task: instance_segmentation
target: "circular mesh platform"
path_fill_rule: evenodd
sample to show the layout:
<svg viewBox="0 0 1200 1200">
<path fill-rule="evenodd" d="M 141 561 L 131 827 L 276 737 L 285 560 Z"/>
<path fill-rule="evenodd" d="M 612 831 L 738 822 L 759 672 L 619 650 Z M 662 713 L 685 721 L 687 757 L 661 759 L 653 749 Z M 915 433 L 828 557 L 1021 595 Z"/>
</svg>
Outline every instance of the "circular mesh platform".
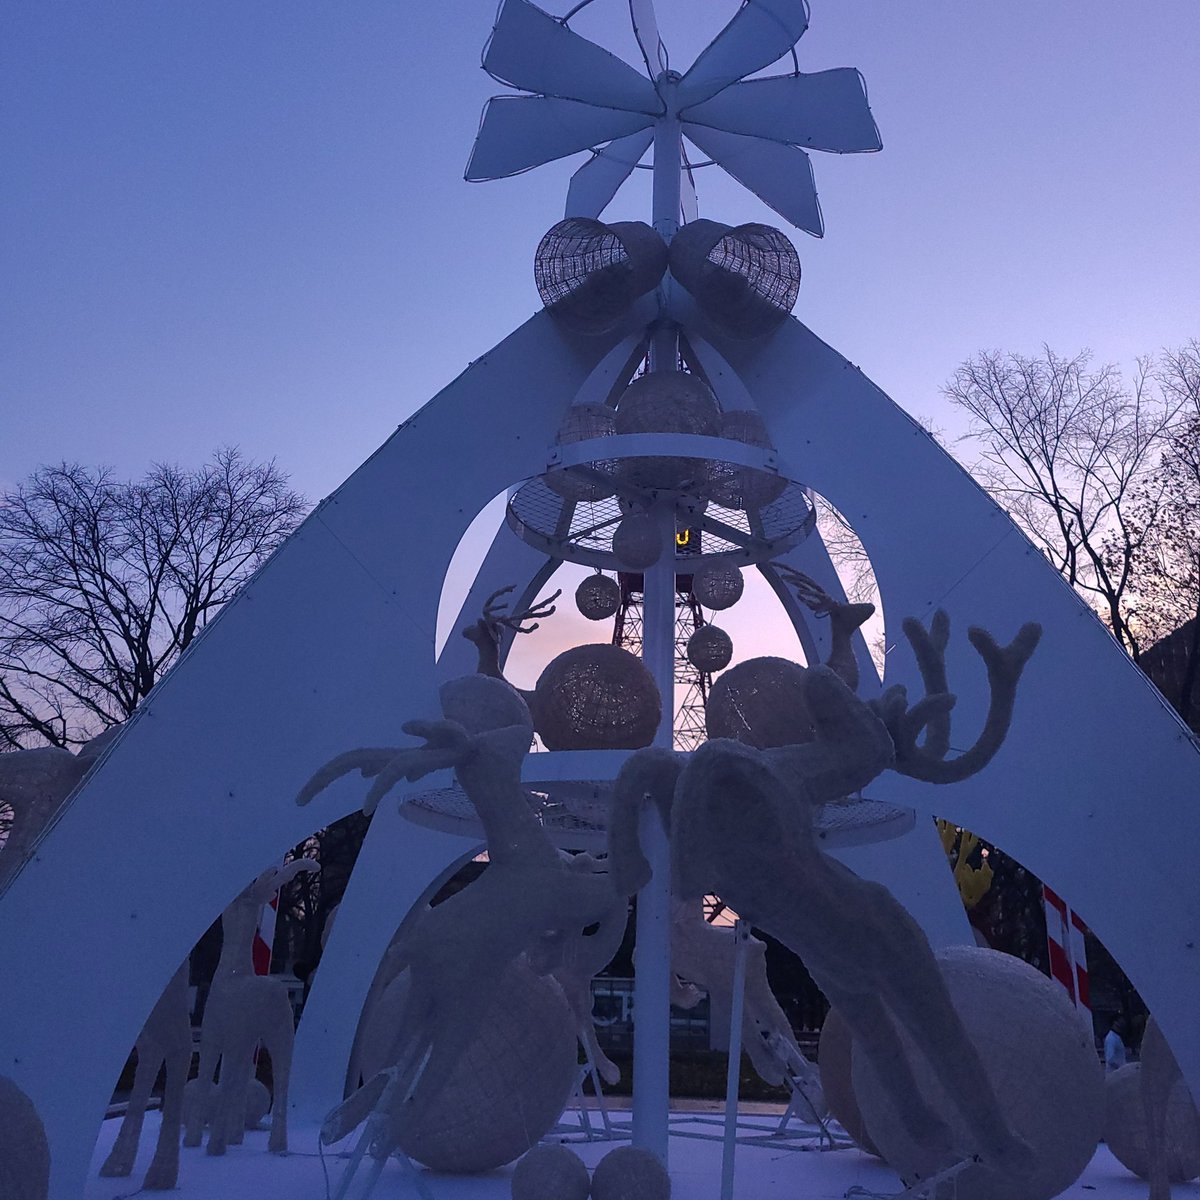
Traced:
<svg viewBox="0 0 1200 1200">
<path fill-rule="evenodd" d="M 575 780 L 535 786 L 526 790 L 528 802 L 555 845 L 571 849 L 603 849 L 606 844 L 611 782 L 599 780 Z M 916 818 L 913 810 L 868 798 L 850 798 L 823 806 L 816 824 L 817 835 L 824 846 L 833 847 L 881 842 L 902 836 L 914 827 Z M 459 785 L 409 793 L 401 806 L 401 813 L 415 823 L 468 837 L 483 839 L 483 828 L 469 799 Z"/>
<path fill-rule="evenodd" d="M 687 546 L 687 554 L 680 556 L 681 566 L 695 567 L 698 558 L 724 557 L 735 562 L 754 563 L 776 557 L 807 537 L 815 525 L 815 513 L 802 486 L 788 481 L 781 495 L 760 509 L 747 511 L 710 503 L 698 514 L 681 509 L 677 527 Z M 567 500 L 547 486 L 544 477 L 537 477 L 520 487 L 507 504 L 506 518 L 510 527 L 520 538 L 548 555 L 608 570 L 621 569 L 612 551 L 612 536 L 625 514 L 618 495 L 593 502 Z"/>
</svg>

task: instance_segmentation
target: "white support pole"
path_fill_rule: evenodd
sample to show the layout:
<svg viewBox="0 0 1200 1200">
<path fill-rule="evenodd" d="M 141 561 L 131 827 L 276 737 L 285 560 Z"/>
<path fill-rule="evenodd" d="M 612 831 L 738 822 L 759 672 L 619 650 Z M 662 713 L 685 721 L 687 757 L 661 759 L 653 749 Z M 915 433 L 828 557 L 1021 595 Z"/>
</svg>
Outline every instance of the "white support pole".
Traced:
<svg viewBox="0 0 1200 1200">
<path fill-rule="evenodd" d="M 730 1021 L 722 1171 L 721 1200 L 732 1200 L 734 1178 L 744 1002 L 744 994 L 749 935 L 749 925 L 739 918 L 735 926 L 735 957 L 730 1014 Z"/>
<path fill-rule="evenodd" d="M 670 850 L 667 832 L 656 808 L 644 807 L 639 825 L 642 848 L 652 868 L 652 879 L 638 895 L 635 958 L 636 977 L 633 1085 L 633 1145 L 651 1151 L 668 1168 L 670 997 Z M 643 658 L 659 689 L 663 716 L 653 745 L 671 749 L 674 741 L 675 571 L 676 510 L 670 501 L 659 501 L 653 510 L 659 531 L 660 558 L 643 576 Z M 678 118 L 661 121 L 655 131 L 653 182 L 653 225 L 668 244 L 678 228 L 680 207 L 681 132 Z M 655 332 L 650 349 L 650 367 L 655 371 L 677 370 L 677 331 L 665 325 Z M 664 75 L 657 81 L 669 109 L 672 105 L 675 82 Z"/>
<path fill-rule="evenodd" d="M 635 976 L 633 1098 L 633 1145 L 653 1152 L 666 1168 L 668 1164 L 669 1100 L 670 977 L 670 850 L 667 833 L 656 806 L 646 805 L 638 822 L 642 847 L 653 872 L 650 881 L 638 894 L 635 954 Z M 654 745 L 670 749 L 673 744 L 674 708 L 675 546 L 675 504 L 660 500 L 653 511 L 658 526 L 661 550 L 659 560 L 644 573 L 644 619 L 643 658 L 659 689 L 663 714 Z"/>
<path fill-rule="evenodd" d="M 679 227 L 680 213 L 682 154 L 681 126 L 677 116 L 659 121 L 655 129 L 652 189 L 652 222 L 655 229 L 668 245 Z M 652 338 L 650 352 L 652 370 L 675 370 L 677 365 L 677 331 L 668 325 L 660 325 Z M 675 81 L 664 74 L 656 83 L 669 110 L 674 106 Z M 660 286 L 661 311 L 668 311 L 670 277 L 668 273 Z"/>
</svg>

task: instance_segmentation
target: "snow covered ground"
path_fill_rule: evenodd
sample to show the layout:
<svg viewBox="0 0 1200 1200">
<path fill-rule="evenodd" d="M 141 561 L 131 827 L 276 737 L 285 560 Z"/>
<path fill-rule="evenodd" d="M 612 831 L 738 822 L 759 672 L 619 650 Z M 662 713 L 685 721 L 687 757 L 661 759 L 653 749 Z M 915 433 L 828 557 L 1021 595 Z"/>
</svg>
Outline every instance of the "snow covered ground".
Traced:
<svg viewBox="0 0 1200 1200">
<path fill-rule="evenodd" d="M 244 1146 L 232 1147 L 224 1158 L 208 1158 L 202 1150 L 183 1150 L 179 1189 L 171 1194 L 183 1200 L 327 1200 L 327 1185 L 314 1127 L 292 1129 L 292 1152 L 282 1157 L 266 1152 L 267 1132 L 248 1132 Z M 767 1144 L 738 1146 L 735 1200 L 841 1200 L 853 1186 L 884 1195 L 901 1190 L 896 1176 L 879 1162 L 853 1149 L 821 1154 Z M 721 1134 L 718 1126 L 699 1123 L 700 1114 L 681 1115 L 672 1123 L 671 1166 L 673 1200 L 719 1200 L 722 1145 L 718 1141 L 698 1140 L 687 1134 Z M 1102 1145 L 1084 1175 L 1062 1195 L 1073 1200 L 1144 1200 L 1148 1186 L 1127 1172 Z M 120 1121 L 106 1121 L 97 1144 L 85 1200 L 120 1200 L 137 1192 L 157 1134 L 157 1114 L 148 1114 L 137 1168 L 128 1180 L 99 1179 L 96 1174 L 114 1139 Z M 482 1176 L 468 1178 L 424 1173 L 433 1200 L 509 1200 L 510 1168 Z M 380 1200 L 416 1200 L 417 1194 L 399 1163 L 389 1161 L 374 1195 Z M 331 1189 L 337 1186 L 349 1148 L 337 1147 L 323 1159 Z M 593 1167 L 615 1143 L 597 1142 L 574 1146 L 587 1164 Z M 1174 1187 L 1173 1200 L 1200 1200 L 1200 1182 Z M 745 1117 L 746 1121 L 769 1130 L 775 1123 L 768 1118 Z"/>
</svg>

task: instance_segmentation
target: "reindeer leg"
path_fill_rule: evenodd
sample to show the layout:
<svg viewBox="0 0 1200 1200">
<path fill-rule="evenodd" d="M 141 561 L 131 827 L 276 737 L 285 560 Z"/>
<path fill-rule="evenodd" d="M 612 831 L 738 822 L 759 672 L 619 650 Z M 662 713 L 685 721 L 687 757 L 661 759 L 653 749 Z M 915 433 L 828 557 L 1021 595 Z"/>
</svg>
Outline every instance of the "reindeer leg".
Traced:
<svg viewBox="0 0 1200 1200">
<path fill-rule="evenodd" d="M 137 1049 L 137 1059 L 134 1082 L 125 1116 L 110 1154 L 100 1169 L 101 1177 L 126 1177 L 131 1174 L 139 1145 L 146 1110 L 161 1061 L 161 1056 L 143 1042 Z"/>
<path fill-rule="evenodd" d="M 183 1142 L 184 1147 L 193 1148 L 201 1146 L 204 1127 L 210 1117 L 210 1111 L 213 1102 L 214 1076 L 221 1057 L 221 1048 L 211 1032 L 206 1038 L 202 1030 L 199 1064 L 193 1104 L 188 1115 Z"/>
<path fill-rule="evenodd" d="M 275 1153 L 286 1153 L 288 1148 L 288 1093 L 294 1036 L 291 1010 L 285 999 L 283 1008 L 264 1035 L 264 1043 L 271 1058 L 273 1081 L 273 1095 L 271 1117 L 271 1128 L 268 1146 L 269 1151 Z"/>
<path fill-rule="evenodd" d="M 191 1050 L 189 1033 L 189 1042 L 166 1054 L 162 1117 L 155 1154 L 142 1183 L 146 1191 L 174 1189 L 177 1183 L 180 1154 L 180 1135 L 182 1122 L 184 1090 L 190 1066 Z"/>
</svg>

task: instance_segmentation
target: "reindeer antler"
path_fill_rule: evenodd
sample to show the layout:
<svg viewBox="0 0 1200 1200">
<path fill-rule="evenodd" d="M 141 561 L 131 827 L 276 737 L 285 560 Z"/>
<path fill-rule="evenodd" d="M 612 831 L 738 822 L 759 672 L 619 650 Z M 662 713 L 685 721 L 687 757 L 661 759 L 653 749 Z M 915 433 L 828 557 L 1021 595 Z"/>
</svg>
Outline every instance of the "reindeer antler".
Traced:
<svg viewBox="0 0 1200 1200">
<path fill-rule="evenodd" d="M 808 576 L 793 568 L 779 563 L 776 570 L 781 579 L 792 587 L 801 601 L 817 616 L 827 616 L 837 604 L 833 597 Z"/>
<path fill-rule="evenodd" d="M 362 810 L 367 815 L 373 813 L 379 802 L 402 779 L 414 781 L 436 770 L 457 765 L 471 752 L 473 740 L 464 727 L 456 721 L 448 720 L 425 721 L 414 720 L 405 723 L 402 728 L 405 733 L 422 738 L 426 745 L 397 751 L 392 759 L 378 774 L 363 803 Z"/>
<path fill-rule="evenodd" d="M 1001 647 L 988 632 L 977 627 L 969 628 L 967 637 L 986 665 L 990 693 L 989 710 L 982 730 L 975 744 L 952 761 L 945 758 L 950 746 L 950 714 L 957 698 L 948 691 L 944 655 L 949 637 L 949 618 L 939 609 L 927 630 L 914 618 L 905 619 L 903 629 L 915 652 L 927 695 L 910 707 L 904 686 L 891 687 L 873 706 L 887 727 L 896 749 L 895 771 L 929 783 L 954 783 L 974 775 L 990 762 L 1005 739 L 1010 726 L 1018 681 L 1041 636 L 1041 626 L 1034 623 L 1024 625 L 1009 646 Z"/>
<path fill-rule="evenodd" d="M 830 651 L 826 662 L 853 691 L 858 687 L 859 670 L 851 639 L 855 631 L 875 613 L 874 604 L 838 601 L 810 577 L 795 569 L 781 564 L 775 564 L 780 577 L 795 590 L 797 596 L 817 617 L 830 619 Z"/>
<path fill-rule="evenodd" d="M 510 585 L 494 591 L 485 601 L 481 617 L 463 631 L 463 636 L 476 644 L 479 654 L 478 672 L 497 678 L 504 678 L 499 663 L 499 649 L 503 630 L 508 629 L 515 633 L 528 634 L 538 629 L 540 620 L 553 614 L 556 610 L 555 602 L 562 594 L 561 588 L 547 598 L 518 613 L 509 614 L 505 611 L 509 602 L 500 600 L 514 591 L 514 586 Z"/>
</svg>

